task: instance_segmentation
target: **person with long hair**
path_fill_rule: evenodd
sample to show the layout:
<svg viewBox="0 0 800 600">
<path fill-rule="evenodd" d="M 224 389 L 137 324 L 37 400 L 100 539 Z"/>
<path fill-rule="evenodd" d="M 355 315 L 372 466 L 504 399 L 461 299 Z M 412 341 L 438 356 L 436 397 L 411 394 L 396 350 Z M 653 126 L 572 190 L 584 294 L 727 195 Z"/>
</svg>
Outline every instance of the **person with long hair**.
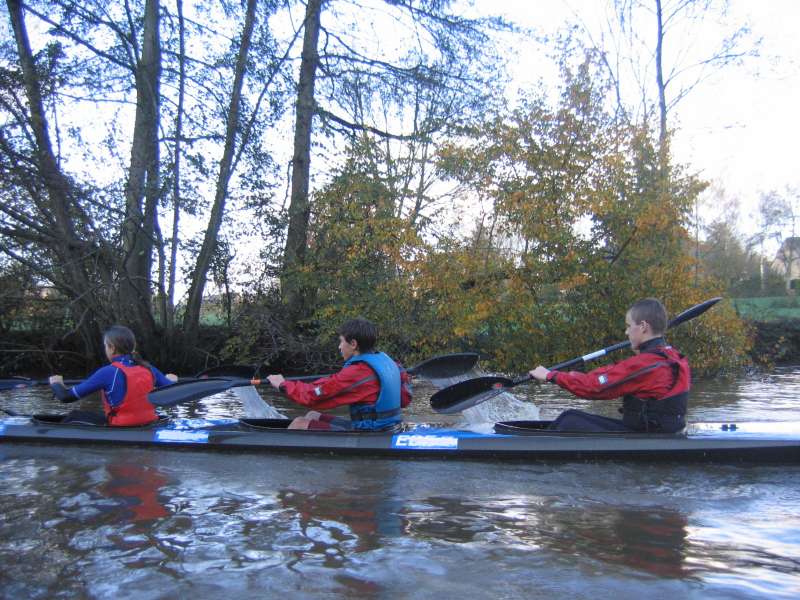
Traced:
<svg viewBox="0 0 800 600">
<path fill-rule="evenodd" d="M 159 417 L 146 395 L 154 388 L 172 384 L 179 378 L 173 374 L 165 375 L 155 367 L 143 360 L 136 350 L 136 340 L 132 331 L 123 325 L 114 325 L 105 331 L 103 338 L 106 356 L 110 363 L 96 370 L 88 379 L 69 389 L 65 387 L 62 375 L 53 375 L 48 379 L 55 396 L 63 403 L 74 402 L 99 390 L 103 404 L 104 413 L 76 410 L 65 416 L 64 422 L 81 422 L 95 425 L 128 426 L 144 425 L 157 421 Z"/>
</svg>

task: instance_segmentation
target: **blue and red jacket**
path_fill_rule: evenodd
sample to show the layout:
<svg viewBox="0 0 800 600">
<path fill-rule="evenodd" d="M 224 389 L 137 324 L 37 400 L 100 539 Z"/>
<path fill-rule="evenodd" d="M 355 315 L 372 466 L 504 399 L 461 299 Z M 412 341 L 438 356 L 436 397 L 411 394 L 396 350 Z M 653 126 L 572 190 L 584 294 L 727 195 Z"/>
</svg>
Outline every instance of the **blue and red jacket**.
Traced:
<svg viewBox="0 0 800 600">
<path fill-rule="evenodd" d="M 147 393 L 155 388 L 173 384 L 155 367 L 148 368 L 136 364 L 130 355 L 113 356 L 111 363 L 98 369 L 87 379 L 70 389 L 60 393 L 59 389 L 54 386 L 54 391 L 61 402 L 72 402 L 99 391 L 103 402 L 103 406 L 109 425 L 142 425 L 155 421 L 158 417 L 153 406 L 147 399 Z"/>
</svg>

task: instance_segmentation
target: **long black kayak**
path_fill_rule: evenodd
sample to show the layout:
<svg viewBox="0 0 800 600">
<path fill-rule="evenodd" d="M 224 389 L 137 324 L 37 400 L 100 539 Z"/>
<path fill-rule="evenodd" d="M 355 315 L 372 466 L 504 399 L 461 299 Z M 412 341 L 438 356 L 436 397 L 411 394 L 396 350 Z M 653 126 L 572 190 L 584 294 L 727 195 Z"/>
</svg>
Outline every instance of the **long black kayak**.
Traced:
<svg viewBox="0 0 800 600">
<path fill-rule="evenodd" d="M 426 425 L 406 424 L 401 432 L 322 432 L 287 429 L 289 419 L 166 419 L 146 427 L 113 427 L 59 423 L 61 415 L 9 416 L 0 420 L 0 442 L 14 442 L 137 445 L 214 450 L 272 451 L 371 456 L 463 458 L 511 458 L 531 461 L 544 460 L 586 460 L 603 459 L 698 462 L 703 461 L 800 463 L 800 422 L 692 423 L 680 434 L 615 433 L 571 433 L 546 430 L 547 421 L 516 421 L 494 424 L 494 431 L 486 433 Z"/>
</svg>

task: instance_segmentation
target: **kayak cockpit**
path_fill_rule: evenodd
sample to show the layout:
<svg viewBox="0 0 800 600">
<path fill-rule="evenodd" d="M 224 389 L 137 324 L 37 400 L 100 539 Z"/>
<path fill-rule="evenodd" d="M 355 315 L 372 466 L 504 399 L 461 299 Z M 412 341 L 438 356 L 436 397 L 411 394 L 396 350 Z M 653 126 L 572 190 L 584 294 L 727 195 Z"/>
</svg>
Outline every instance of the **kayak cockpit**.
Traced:
<svg viewBox="0 0 800 600">
<path fill-rule="evenodd" d="M 288 419 L 260 418 L 244 418 L 239 420 L 240 426 L 250 429 L 287 429 L 292 420 Z"/>
<path fill-rule="evenodd" d="M 494 426 L 494 432 L 498 434 L 511 435 L 528 435 L 587 436 L 618 437 L 627 437 L 636 436 L 651 437 L 655 436 L 672 438 L 677 437 L 686 437 L 686 429 L 673 433 L 658 433 L 623 431 L 599 431 L 595 432 L 585 431 L 557 431 L 548 429 L 552 421 L 519 420 L 515 421 L 496 422 Z"/>
<path fill-rule="evenodd" d="M 164 416 L 160 416 L 158 420 L 152 422 L 144 425 L 122 426 L 114 425 L 116 426 L 102 425 L 88 421 L 72 420 L 65 422 L 64 419 L 67 415 L 63 414 L 35 414 L 30 417 L 32 422 L 37 425 L 73 427 L 84 427 L 98 429 L 121 429 L 128 430 L 149 429 L 166 426 L 170 421 L 169 417 Z"/>
<path fill-rule="evenodd" d="M 239 425 L 245 429 L 260 430 L 267 430 L 288 429 L 291 419 L 253 418 L 243 418 L 239 420 Z M 333 430 L 329 431 L 319 430 L 313 430 L 313 433 L 332 434 L 387 434 L 397 433 L 405 429 L 405 424 L 401 423 L 396 426 L 387 429 L 376 431 L 352 430 Z M 298 431 L 308 431 L 306 430 L 295 430 Z"/>
</svg>

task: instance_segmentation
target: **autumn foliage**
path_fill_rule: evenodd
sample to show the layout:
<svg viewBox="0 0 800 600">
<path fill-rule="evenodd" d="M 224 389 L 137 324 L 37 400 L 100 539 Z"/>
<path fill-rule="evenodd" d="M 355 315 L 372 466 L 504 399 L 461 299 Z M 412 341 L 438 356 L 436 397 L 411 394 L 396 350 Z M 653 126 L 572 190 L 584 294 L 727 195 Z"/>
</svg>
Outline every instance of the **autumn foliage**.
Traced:
<svg viewBox="0 0 800 600">
<path fill-rule="evenodd" d="M 386 348 L 413 359 L 451 350 L 478 350 L 485 356 L 484 363 L 503 371 L 522 371 L 539 363 L 550 364 L 623 340 L 625 308 L 642 296 L 662 298 L 672 315 L 720 293 L 721 285 L 703 275 L 693 259 L 687 225 L 693 203 L 705 184 L 676 166 L 664 177 L 659 168 L 655 136 L 647 127 L 629 123 L 605 109 L 605 92 L 588 59 L 573 70 L 564 65 L 564 85 L 554 107 L 543 97 L 530 97 L 518 110 L 488 114 L 483 122 L 461 130 L 459 137 L 439 146 L 437 167 L 442 178 L 457 184 L 463 195 L 491 205 L 490 211 L 461 214 L 459 226 L 435 237 L 399 210 L 390 185 L 368 156 L 377 151 L 366 142 L 350 148 L 351 157 L 346 166 L 315 199 L 313 258 L 308 265 L 306 286 L 315 290 L 310 321 L 329 333 L 339 321 L 358 313 L 380 323 Z M 750 342 L 744 325 L 725 303 L 668 335 L 699 371 L 718 371 L 743 364 Z"/>
</svg>

